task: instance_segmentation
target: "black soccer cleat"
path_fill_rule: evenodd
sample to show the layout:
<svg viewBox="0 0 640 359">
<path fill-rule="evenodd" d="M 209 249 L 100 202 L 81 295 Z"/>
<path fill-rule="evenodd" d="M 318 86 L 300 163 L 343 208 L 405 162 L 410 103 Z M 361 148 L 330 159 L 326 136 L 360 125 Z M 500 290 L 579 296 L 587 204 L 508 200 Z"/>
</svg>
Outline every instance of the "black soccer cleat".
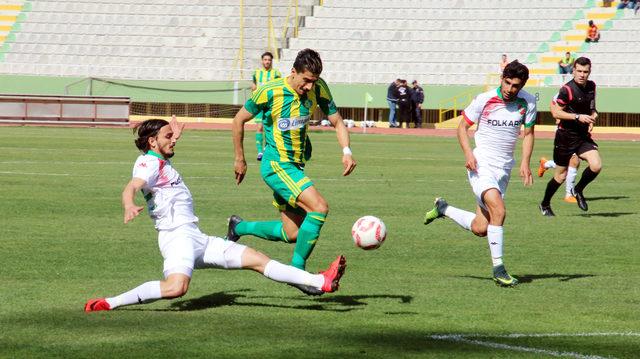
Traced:
<svg viewBox="0 0 640 359">
<path fill-rule="evenodd" d="M 546 205 L 540 204 L 539 207 L 540 210 L 542 215 L 544 216 L 551 217 L 555 216 L 554 212 L 552 210 L 550 205 Z"/>
<path fill-rule="evenodd" d="M 319 296 L 325 293 L 324 291 L 315 287 L 307 285 L 287 283 L 292 287 L 296 288 L 305 294 L 311 296 Z"/>
<path fill-rule="evenodd" d="M 236 215 L 232 215 L 232 216 L 228 218 L 228 230 L 227 234 L 226 239 L 233 242 L 237 242 L 240 238 L 240 237 L 241 236 L 236 233 L 235 229 L 237 225 L 238 224 L 244 220 L 240 217 Z"/>
<path fill-rule="evenodd" d="M 582 192 L 578 192 L 573 189 L 572 192 L 572 194 L 576 199 L 578 206 L 581 210 L 586 211 L 588 210 L 588 205 L 584 196 Z"/>
</svg>

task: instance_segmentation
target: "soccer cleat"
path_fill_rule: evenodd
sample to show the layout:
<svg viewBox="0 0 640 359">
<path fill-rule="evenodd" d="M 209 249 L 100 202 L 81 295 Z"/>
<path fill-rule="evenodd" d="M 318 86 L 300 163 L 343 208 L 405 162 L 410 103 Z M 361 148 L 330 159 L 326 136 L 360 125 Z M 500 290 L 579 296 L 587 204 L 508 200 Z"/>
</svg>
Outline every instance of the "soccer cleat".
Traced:
<svg viewBox="0 0 640 359">
<path fill-rule="evenodd" d="M 429 224 L 436 219 L 444 216 L 445 209 L 449 206 L 445 199 L 439 197 L 434 200 L 434 208 L 431 210 L 425 213 L 424 222 L 425 225 Z"/>
<path fill-rule="evenodd" d="M 314 296 L 318 296 L 323 294 L 326 293 L 322 290 L 312 286 L 299 284 L 288 283 L 288 285 L 292 286 L 292 287 L 296 288 L 302 292 L 307 295 Z"/>
<path fill-rule="evenodd" d="M 496 284 L 503 287 L 512 287 L 516 286 L 519 282 L 516 278 L 509 275 L 505 269 L 504 265 L 500 265 L 493 267 L 493 279 Z"/>
<path fill-rule="evenodd" d="M 334 292 L 338 290 L 339 286 L 339 282 L 341 278 L 344 273 L 346 266 L 346 258 L 340 254 L 331 264 L 326 271 L 320 272 L 324 277 L 324 283 L 321 289 L 324 292 Z"/>
<path fill-rule="evenodd" d="M 85 305 L 84 311 L 86 312 L 103 311 L 111 310 L 111 308 L 107 301 L 103 298 L 98 298 L 100 299 L 90 299 Z"/>
<path fill-rule="evenodd" d="M 572 195 L 568 195 L 564 197 L 563 201 L 569 203 L 577 203 L 577 202 L 576 198 Z"/>
<path fill-rule="evenodd" d="M 263 157 L 263 153 L 261 152 L 259 153 L 258 153 L 257 157 L 257 161 L 261 161 Z"/>
<path fill-rule="evenodd" d="M 244 220 L 240 217 L 236 215 L 232 215 L 232 216 L 228 218 L 228 230 L 227 234 L 226 239 L 233 242 L 237 242 L 240 238 L 240 237 L 241 236 L 236 233 L 235 229 L 237 225 L 238 224 Z"/>
<path fill-rule="evenodd" d="M 572 190 L 572 193 L 575 198 L 579 208 L 584 211 L 587 211 L 588 209 L 588 205 L 585 198 L 584 197 L 582 192 L 577 192 L 574 190 L 576 189 Z"/>
<path fill-rule="evenodd" d="M 546 216 L 551 217 L 555 216 L 554 212 L 552 210 L 550 205 L 545 205 L 541 204 L 540 203 L 539 208 L 543 216 Z"/>
<path fill-rule="evenodd" d="M 544 157 L 541 157 L 539 163 L 538 173 L 538 177 L 543 177 L 543 176 L 547 169 L 544 166 L 547 161 L 548 160 Z"/>
</svg>

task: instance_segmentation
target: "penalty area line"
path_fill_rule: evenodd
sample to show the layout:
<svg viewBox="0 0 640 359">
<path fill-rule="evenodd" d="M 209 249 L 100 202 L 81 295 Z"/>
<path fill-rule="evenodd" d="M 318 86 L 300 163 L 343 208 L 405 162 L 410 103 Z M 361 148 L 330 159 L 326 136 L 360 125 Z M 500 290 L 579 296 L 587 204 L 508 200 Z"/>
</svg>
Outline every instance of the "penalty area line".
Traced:
<svg viewBox="0 0 640 359">
<path fill-rule="evenodd" d="M 448 341 L 497 349 L 547 355 L 555 357 L 569 357 L 579 359 L 612 359 L 612 357 L 605 357 L 594 355 L 589 355 L 573 352 L 567 352 L 536 348 L 516 345 L 512 345 L 483 340 L 475 339 L 480 337 L 489 338 L 516 338 L 539 337 L 557 337 L 564 336 L 568 337 L 587 336 L 616 336 L 622 333 L 582 333 L 578 335 L 555 333 L 550 333 L 553 335 L 543 334 L 533 334 L 529 335 L 523 334 L 515 334 L 519 336 L 500 335 L 496 336 L 476 334 L 464 335 L 460 334 L 442 335 L 433 335 L 429 336 L 430 339 Z M 587 335 L 589 334 L 599 334 L 597 335 Z"/>
</svg>

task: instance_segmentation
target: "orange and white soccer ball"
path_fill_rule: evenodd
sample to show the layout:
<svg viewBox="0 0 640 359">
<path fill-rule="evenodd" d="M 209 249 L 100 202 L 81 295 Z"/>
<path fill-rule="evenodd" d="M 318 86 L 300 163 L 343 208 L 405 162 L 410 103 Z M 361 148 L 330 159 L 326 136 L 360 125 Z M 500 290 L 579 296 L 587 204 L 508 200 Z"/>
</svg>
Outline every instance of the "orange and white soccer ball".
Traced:
<svg viewBox="0 0 640 359">
<path fill-rule="evenodd" d="M 356 246 L 366 250 L 376 249 L 385 241 L 387 232 L 385 224 L 378 218 L 374 216 L 365 216 L 358 219 L 354 224 L 352 228 L 352 237 Z"/>
</svg>

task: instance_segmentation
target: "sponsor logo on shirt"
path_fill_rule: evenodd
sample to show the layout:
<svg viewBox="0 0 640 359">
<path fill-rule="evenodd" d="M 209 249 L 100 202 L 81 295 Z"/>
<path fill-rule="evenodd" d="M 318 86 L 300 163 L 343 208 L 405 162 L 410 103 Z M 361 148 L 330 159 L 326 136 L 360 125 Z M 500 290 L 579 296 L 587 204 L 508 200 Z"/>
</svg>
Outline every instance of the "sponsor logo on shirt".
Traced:
<svg viewBox="0 0 640 359">
<path fill-rule="evenodd" d="M 299 129 L 303 127 L 309 122 L 310 116 L 301 116 L 303 117 L 287 118 L 279 118 L 277 121 L 277 126 L 279 130 L 284 131 Z"/>
<path fill-rule="evenodd" d="M 521 123 L 520 119 L 515 121 L 513 120 L 503 120 L 487 119 L 487 124 L 492 126 L 503 127 L 519 127 Z"/>
<path fill-rule="evenodd" d="M 180 185 L 178 184 L 182 183 L 182 178 L 180 177 L 178 177 L 178 179 L 170 183 L 170 184 L 172 187 L 175 186 Z"/>
</svg>

